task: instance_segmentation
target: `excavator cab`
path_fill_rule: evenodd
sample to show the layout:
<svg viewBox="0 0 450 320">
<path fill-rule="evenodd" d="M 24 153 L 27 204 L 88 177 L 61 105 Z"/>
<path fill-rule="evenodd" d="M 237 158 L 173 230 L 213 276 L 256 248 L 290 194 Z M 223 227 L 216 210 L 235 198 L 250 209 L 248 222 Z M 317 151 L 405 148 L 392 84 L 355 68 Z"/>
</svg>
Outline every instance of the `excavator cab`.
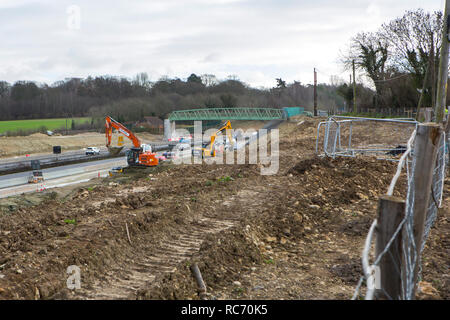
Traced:
<svg viewBox="0 0 450 320">
<path fill-rule="evenodd" d="M 216 156 L 216 152 L 214 144 L 215 136 L 211 136 L 211 142 L 206 142 L 202 143 L 202 147 L 193 148 L 192 151 L 192 155 L 195 157 L 200 157 L 205 158 L 210 157 L 214 157 Z"/>
<path fill-rule="evenodd" d="M 131 148 L 131 149 L 127 151 L 127 161 L 128 165 L 132 166 L 140 164 L 139 163 L 139 156 L 141 152 L 141 148 Z"/>
<path fill-rule="evenodd" d="M 216 156 L 215 141 L 215 136 L 211 136 L 211 141 L 207 143 L 203 143 L 202 148 L 202 157 L 214 157 Z"/>
<path fill-rule="evenodd" d="M 156 166 L 159 164 L 159 160 L 156 157 L 154 153 L 150 152 L 142 152 L 142 148 L 137 148 L 135 147 L 130 149 L 127 153 L 127 161 L 129 166 Z"/>
</svg>

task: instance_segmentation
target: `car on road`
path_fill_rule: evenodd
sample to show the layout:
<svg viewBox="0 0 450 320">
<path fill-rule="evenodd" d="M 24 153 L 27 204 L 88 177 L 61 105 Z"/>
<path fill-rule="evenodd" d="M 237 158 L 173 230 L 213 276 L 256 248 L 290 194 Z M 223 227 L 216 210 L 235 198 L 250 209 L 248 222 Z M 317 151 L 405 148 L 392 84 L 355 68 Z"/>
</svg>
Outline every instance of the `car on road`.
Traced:
<svg viewBox="0 0 450 320">
<path fill-rule="evenodd" d="M 86 147 L 86 151 L 85 154 L 88 155 L 96 155 L 100 154 L 100 149 L 96 147 L 88 147 L 87 149 Z"/>
</svg>

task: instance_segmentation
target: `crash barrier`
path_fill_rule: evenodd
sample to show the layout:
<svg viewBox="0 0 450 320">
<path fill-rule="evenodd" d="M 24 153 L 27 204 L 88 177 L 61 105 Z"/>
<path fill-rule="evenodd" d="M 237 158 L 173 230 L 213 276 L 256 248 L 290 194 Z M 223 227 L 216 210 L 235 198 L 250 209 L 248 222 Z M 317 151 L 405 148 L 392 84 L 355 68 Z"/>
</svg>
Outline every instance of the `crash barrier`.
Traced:
<svg viewBox="0 0 450 320">
<path fill-rule="evenodd" d="M 40 168 L 46 168 L 56 166 L 60 166 L 80 162 L 84 162 L 98 160 L 108 159 L 108 158 L 124 156 L 124 151 L 115 156 L 111 156 L 109 153 L 87 156 L 83 154 L 57 155 L 49 156 L 48 158 L 36 160 L 40 162 Z M 30 160 L 25 161 L 20 161 L 0 164 L 0 174 L 4 174 L 16 172 L 26 171 L 32 169 L 32 165 Z"/>
</svg>

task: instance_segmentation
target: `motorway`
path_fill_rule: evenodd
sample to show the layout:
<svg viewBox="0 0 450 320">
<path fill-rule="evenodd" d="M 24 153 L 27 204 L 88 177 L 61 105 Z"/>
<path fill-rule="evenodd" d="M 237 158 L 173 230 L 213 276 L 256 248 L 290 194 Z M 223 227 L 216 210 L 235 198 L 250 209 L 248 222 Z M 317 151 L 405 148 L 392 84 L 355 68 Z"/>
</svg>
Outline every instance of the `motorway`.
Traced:
<svg viewBox="0 0 450 320">
<path fill-rule="evenodd" d="M 3 164 L 21 162 L 25 161 L 38 160 L 46 160 L 50 158 L 56 158 L 61 155 L 68 156 L 85 155 L 85 149 L 81 149 L 79 150 L 64 151 L 62 154 L 49 154 L 47 153 L 31 155 L 27 157 L 28 156 L 19 156 L 4 158 L 0 159 L 0 165 Z M 108 150 L 106 147 L 102 146 L 103 147 L 99 147 L 100 151 L 100 155 L 104 156 L 108 155 Z"/>
<path fill-rule="evenodd" d="M 0 176 L 0 198 L 30 192 L 34 192 L 57 187 L 84 182 L 96 177 L 106 177 L 111 168 L 117 166 L 127 166 L 126 156 L 73 164 L 44 169 L 42 170 L 45 181 L 39 184 L 28 184 L 28 178 L 32 171 L 28 171 L 4 175 Z M 27 157 L 17 157 L 4 159 L 0 160 L 0 165 L 7 165 L 20 161 L 41 160 L 58 155 L 46 155 L 38 155 Z M 264 129 L 273 129 L 279 126 L 282 121 L 271 121 L 264 126 Z M 258 138 L 258 134 L 251 137 L 241 145 L 237 145 L 235 149 L 239 149 Z M 84 155 L 84 150 L 64 152 L 65 155 L 71 154 L 75 156 L 80 156 Z M 108 152 L 104 146 L 101 150 L 101 154 L 105 156 Z M 161 144 L 162 150 L 167 148 Z"/>
<path fill-rule="evenodd" d="M 126 147 L 117 155 L 111 155 L 106 147 L 100 147 L 100 152 L 95 155 L 85 155 L 85 149 L 70 151 L 66 151 L 60 154 L 38 154 L 27 156 L 19 156 L 1 159 L 0 160 L 0 174 L 5 174 L 17 172 L 21 172 L 31 170 L 31 160 L 39 160 L 40 162 L 41 168 L 45 168 L 58 166 L 62 166 L 75 163 L 91 161 L 96 161 L 116 157 L 124 156 L 128 147 Z M 150 143 L 154 152 L 167 150 L 173 147 L 175 143 L 170 143 L 162 141 Z"/>
<path fill-rule="evenodd" d="M 80 183 L 99 176 L 104 177 L 108 175 L 108 171 L 113 167 L 118 166 L 126 166 L 127 162 L 125 157 L 121 157 L 119 158 L 115 158 L 91 162 L 81 163 L 57 167 L 45 169 L 42 170 L 45 181 L 44 183 L 34 184 L 28 184 L 28 176 L 31 175 L 32 171 L 23 172 L 0 176 L 0 198 L 6 197 L 23 193 L 39 191 L 42 189 L 48 189 L 56 187 L 61 187 L 69 184 Z"/>
</svg>

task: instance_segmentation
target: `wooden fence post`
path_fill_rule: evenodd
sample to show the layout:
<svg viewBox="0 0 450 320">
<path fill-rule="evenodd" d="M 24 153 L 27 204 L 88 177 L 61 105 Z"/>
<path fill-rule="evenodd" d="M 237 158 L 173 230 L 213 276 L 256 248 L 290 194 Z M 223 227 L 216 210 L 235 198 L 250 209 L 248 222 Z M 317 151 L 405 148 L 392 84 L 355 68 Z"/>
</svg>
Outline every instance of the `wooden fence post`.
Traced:
<svg viewBox="0 0 450 320">
<path fill-rule="evenodd" d="M 376 295 L 377 299 L 390 299 L 397 300 L 401 299 L 402 293 L 402 281 L 401 277 L 402 263 L 402 234 L 400 231 L 395 240 L 391 245 L 389 250 L 382 258 L 379 265 L 380 275 L 380 283 L 381 287 L 376 290 Z M 397 229 L 404 217 L 405 213 L 405 201 L 399 198 L 385 195 L 380 197 L 378 205 L 378 221 L 376 229 L 376 258 L 383 251 Z"/>
<path fill-rule="evenodd" d="M 442 128 L 439 124 L 431 123 L 427 123 L 418 125 L 414 150 L 416 161 L 413 181 L 415 190 L 414 193 L 414 209 L 413 213 L 414 217 L 413 226 L 414 239 L 416 247 L 416 254 L 417 258 L 415 267 L 413 281 L 414 281 L 413 298 L 415 295 L 419 267 L 421 263 L 421 258 L 420 254 L 426 215 L 429 204 L 431 192 L 433 173 L 435 167 L 440 140 L 442 135 Z"/>
</svg>

